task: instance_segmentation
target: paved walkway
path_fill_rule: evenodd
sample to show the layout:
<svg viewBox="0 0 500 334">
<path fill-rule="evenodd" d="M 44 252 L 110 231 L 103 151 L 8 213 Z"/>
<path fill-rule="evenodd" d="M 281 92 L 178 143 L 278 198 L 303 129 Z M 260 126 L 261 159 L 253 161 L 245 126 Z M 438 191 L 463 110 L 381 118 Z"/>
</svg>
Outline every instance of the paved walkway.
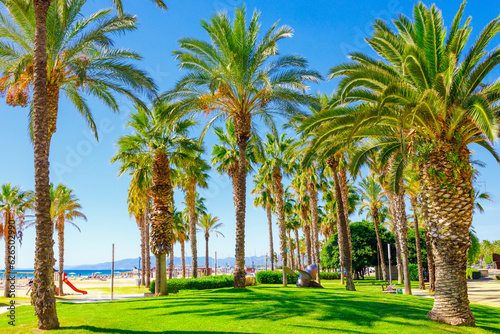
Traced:
<svg viewBox="0 0 500 334">
<path fill-rule="evenodd" d="M 496 307 L 500 307 L 500 281 L 494 279 L 492 275 L 488 278 L 484 278 L 476 280 L 468 280 L 468 293 L 469 299 L 471 303 L 484 305 Z M 432 298 L 432 296 L 429 296 L 428 291 L 424 290 L 415 289 L 412 291 L 414 295 L 424 297 Z"/>
<path fill-rule="evenodd" d="M 110 301 L 110 297 L 97 297 L 93 298 L 89 298 L 67 299 L 63 299 L 65 300 L 60 299 L 57 301 L 62 302 L 87 303 L 100 302 Z M 130 295 L 118 295 L 114 296 L 113 300 L 122 300 L 138 298 L 144 298 L 144 294 L 134 294 Z M 0 306 L 0 314 L 6 313 L 8 310 L 8 306 Z M 31 303 L 28 301 L 17 302 L 16 307 L 23 305 L 28 305 Z"/>
</svg>

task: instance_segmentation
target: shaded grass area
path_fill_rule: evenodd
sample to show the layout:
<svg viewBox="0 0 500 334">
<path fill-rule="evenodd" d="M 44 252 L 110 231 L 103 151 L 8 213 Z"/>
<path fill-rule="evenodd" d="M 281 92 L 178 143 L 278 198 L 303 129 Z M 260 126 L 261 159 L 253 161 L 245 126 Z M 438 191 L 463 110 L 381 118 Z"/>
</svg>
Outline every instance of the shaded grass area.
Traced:
<svg viewBox="0 0 500 334">
<path fill-rule="evenodd" d="M 151 298 L 109 302 L 77 304 L 65 302 L 58 303 L 58 313 L 62 328 L 58 333 L 142 333 L 146 334 L 167 332 L 172 333 L 304 333 L 412 333 L 500 333 L 500 309 L 486 306 L 472 305 L 477 321 L 477 328 L 458 328 L 431 322 L 425 317 L 432 306 L 432 299 L 401 295 L 386 295 L 376 286 L 359 286 L 357 292 L 349 292 L 337 284 L 330 284 L 324 289 L 301 289 L 291 286 L 285 288 L 277 285 L 261 285 L 241 290 L 230 288 L 194 291 L 184 290 L 177 294 L 159 298 Z M 31 305 L 16 308 L 16 328 L 9 328 L 6 321 L 0 322 L 0 331 L 12 333 L 30 333 L 37 326 Z"/>
</svg>

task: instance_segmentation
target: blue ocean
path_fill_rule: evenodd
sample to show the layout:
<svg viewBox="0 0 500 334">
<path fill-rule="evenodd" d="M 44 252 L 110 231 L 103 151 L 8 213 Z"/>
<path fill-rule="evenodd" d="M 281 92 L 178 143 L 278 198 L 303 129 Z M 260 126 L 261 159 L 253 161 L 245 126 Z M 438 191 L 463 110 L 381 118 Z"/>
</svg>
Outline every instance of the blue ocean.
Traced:
<svg viewBox="0 0 500 334">
<path fill-rule="evenodd" d="M 111 275 L 111 270 L 103 270 L 97 269 L 95 270 L 66 270 L 67 276 L 68 278 L 75 277 L 89 277 L 95 274 L 100 275 Z M 16 270 L 10 274 L 16 274 L 16 278 L 20 279 L 29 278 L 35 276 L 33 270 Z M 133 270 L 131 269 L 129 270 L 121 269 L 119 270 L 115 270 L 115 277 L 125 272 L 129 272 Z M 0 276 L 3 278 L 4 271 L 0 271 Z"/>
</svg>

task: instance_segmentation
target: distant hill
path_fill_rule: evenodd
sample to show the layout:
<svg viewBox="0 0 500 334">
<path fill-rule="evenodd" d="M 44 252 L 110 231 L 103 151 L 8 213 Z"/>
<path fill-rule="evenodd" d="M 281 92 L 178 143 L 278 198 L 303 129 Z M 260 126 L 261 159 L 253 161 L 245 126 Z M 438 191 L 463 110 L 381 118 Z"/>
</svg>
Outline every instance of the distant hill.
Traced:
<svg viewBox="0 0 500 334">
<path fill-rule="evenodd" d="M 111 262 L 104 262 L 104 263 L 69 266 L 64 266 L 69 270 L 111 270 Z M 139 266 L 139 258 L 129 258 L 115 261 L 115 270 L 129 270 Z M 251 266 L 253 261 L 256 266 L 265 265 L 265 256 L 261 256 L 259 257 L 245 257 L 245 263 L 247 266 Z M 226 266 L 234 267 L 235 263 L 235 258 L 231 257 L 217 260 L 219 266 Z M 174 265 L 178 266 L 182 265 L 181 257 L 174 257 Z M 198 257 L 198 266 L 205 266 L 205 257 Z M 192 257 L 186 257 L 186 265 L 191 265 L 192 261 Z M 155 267 L 155 260 L 154 256 L 151 256 L 151 267 Z M 210 257 L 209 260 L 209 265 L 214 267 L 214 258 Z M 169 258 L 167 258 L 167 263 L 169 262 Z"/>
</svg>

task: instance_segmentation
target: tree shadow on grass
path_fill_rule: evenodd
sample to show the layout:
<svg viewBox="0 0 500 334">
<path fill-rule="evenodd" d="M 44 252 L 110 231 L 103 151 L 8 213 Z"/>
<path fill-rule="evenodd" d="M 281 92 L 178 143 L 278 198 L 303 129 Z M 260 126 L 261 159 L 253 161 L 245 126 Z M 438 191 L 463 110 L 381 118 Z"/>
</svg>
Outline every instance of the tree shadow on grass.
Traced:
<svg viewBox="0 0 500 334">
<path fill-rule="evenodd" d="M 180 331 L 176 330 L 172 331 L 146 331 L 125 329 L 107 328 L 93 326 L 83 325 L 81 326 L 67 326 L 59 328 L 59 330 L 69 330 L 73 331 L 82 330 L 88 331 L 94 333 L 103 333 L 126 334 L 155 334 L 159 333 L 180 334 L 185 334 L 208 333 L 222 333 L 219 331 Z M 244 334 L 244 332 L 225 332 L 223 333 L 238 334 Z"/>
<path fill-rule="evenodd" d="M 427 314 L 432 308 L 433 300 L 409 296 L 393 295 L 384 295 L 380 293 L 371 293 L 367 295 L 366 291 L 348 292 L 337 289 L 312 290 L 308 289 L 265 287 L 260 287 L 243 293 L 241 289 L 224 289 L 205 292 L 195 296 L 191 295 L 180 295 L 174 299 L 164 299 L 164 303 L 151 303 L 138 305 L 137 310 L 161 309 L 161 316 L 174 316 L 194 313 L 202 317 L 226 317 L 232 320 L 243 320 L 262 321 L 264 326 L 266 322 L 287 321 L 287 326 L 302 327 L 312 327 L 318 330 L 332 330 L 333 321 L 337 320 L 368 328 L 376 326 L 380 322 L 417 329 L 421 327 L 423 331 L 430 327 L 437 329 L 435 323 L 427 320 Z M 473 305 L 473 310 L 477 320 L 477 326 L 483 329 L 500 332 L 500 325 L 496 322 L 500 315 L 500 309 L 492 314 L 492 308 Z M 296 317 L 297 321 L 290 322 L 286 320 Z M 300 323 L 302 317 L 308 324 Z M 316 323 L 311 324 L 311 320 Z"/>
</svg>

